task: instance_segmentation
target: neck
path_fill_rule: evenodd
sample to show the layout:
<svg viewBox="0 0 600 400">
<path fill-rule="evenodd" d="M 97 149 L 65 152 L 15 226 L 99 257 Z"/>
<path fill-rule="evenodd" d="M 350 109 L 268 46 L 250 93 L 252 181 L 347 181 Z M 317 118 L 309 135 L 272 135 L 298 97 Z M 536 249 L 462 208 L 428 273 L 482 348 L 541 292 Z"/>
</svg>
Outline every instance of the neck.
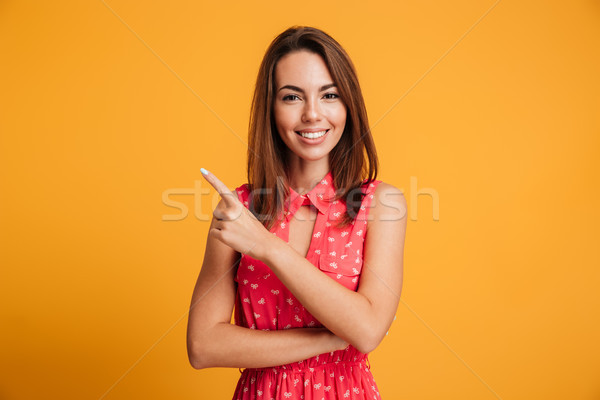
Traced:
<svg viewBox="0 0 600 400">
<path fill-rule="evenodd" d="M 301 160 L 296 160 L 296 162 L 291 162 L 289 165 L 288 178 L 291 186 L 298 194 L 304 194 L 308 192 L 317 185 L 322 178 L 329 172 L 328 160 L 309 161 Z"/>
</svg>

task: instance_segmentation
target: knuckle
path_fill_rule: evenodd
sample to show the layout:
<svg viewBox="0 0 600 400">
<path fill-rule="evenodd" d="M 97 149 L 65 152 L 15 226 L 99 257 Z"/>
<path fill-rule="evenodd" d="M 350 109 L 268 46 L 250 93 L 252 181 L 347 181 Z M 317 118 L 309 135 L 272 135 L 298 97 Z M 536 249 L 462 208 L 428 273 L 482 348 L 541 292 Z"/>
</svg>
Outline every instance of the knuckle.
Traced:
<svg viewBox="0 0 600 400">
<path fill-rule="evenodd" d="M 240 217 L 241 213 L 239 208 L 235 207 L 227 209 L 227 211 L 223 213 L 226 216 L 227 220 L 235 220 Z"/>
<path fill-rule="evenodd" d="M 233 215 L 232 211 L 228 209 L 228 210 L 223 213 L 224 216 L 226 220 L 231 220 L 233 219 Z"/>
</svg>

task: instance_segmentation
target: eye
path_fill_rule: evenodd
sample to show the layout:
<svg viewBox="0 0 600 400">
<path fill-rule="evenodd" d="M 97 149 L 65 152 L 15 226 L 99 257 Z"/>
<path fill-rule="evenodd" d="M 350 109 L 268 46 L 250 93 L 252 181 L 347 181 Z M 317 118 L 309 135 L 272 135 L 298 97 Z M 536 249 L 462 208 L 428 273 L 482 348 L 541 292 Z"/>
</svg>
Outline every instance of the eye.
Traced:
<svg viewBox="0 0 600 400">
<path fill-rule="evenodd" d="M 284 96 L 282 100 L 286 101 L 287 100 L 293 100 L 293 98 L 297 98 L 299 97 L 295 94 L 291 94 Z"/>
<path fill-rule="evenodd" d="M 334 99 L 339 98 L 339 95 L 335 93 L 329 93 L 324 96 L 328 99 Z M 329 96 L 331 97 L 328 97 Z"/>
</svg>

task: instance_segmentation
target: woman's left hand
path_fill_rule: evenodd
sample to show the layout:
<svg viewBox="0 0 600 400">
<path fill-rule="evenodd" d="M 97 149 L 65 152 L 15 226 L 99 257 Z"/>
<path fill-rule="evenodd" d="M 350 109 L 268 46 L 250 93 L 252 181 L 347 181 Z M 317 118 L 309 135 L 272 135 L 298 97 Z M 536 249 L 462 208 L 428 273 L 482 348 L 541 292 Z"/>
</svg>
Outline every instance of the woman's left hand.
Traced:
<svg viewBox="0 0 600 400">
<path fill-rule="evenodd" d="M 231 192 L 227 186 L 218 179 L 215 175 L 207 171 L 207 175 L 203 173 L 204 178 L 212 185 L 221 196 L 221 200 L 218 204 L 213 213 L 214 218 L 213 227 L 209 232 L 209 236 L 213 236 L 238 252 L 249 255 L 255 259 L 262 260 L 266 255 L 266 251 L 274 245 L 273 241 L 278 238 L 267 230 L 262 224 L 240 201 L 235 192 Z"/>
</svg>

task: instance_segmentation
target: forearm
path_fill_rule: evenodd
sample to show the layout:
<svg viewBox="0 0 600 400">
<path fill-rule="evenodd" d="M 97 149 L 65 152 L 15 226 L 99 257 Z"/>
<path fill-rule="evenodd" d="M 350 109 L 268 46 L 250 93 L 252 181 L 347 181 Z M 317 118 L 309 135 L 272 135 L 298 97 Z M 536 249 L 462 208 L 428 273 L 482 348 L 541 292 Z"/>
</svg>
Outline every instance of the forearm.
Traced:
<svg viewBox="0 0 600 400">
<path fill-rule="evenodd" d="M 343 341 L 324 328 L 301 328 L 282 330 L 265 331 L 246 328 L 227 323 L 220 323 L 193 339 L 188 341 L 189 345 L 188 351 L 192 365 L 197 369 L 213 367 L 260 368 L 282 365 L 306 359 L 320 354 L 338 350 Z"/>
<path fill-rule="evenodd" d="M 307 310 L 322 324 L 335 334 L 349 343 L 362 352 L 369 352 L 373 341 L 373 330 L 375 314 L 372 309 L 371 303 L 366 297 L 343 286 L 326 275 L 284 242 L 275 242 L 270 251 L 263 256 L 263 261 L 277 276 L 280 280 L 294 295 Z"/>
</svg>

